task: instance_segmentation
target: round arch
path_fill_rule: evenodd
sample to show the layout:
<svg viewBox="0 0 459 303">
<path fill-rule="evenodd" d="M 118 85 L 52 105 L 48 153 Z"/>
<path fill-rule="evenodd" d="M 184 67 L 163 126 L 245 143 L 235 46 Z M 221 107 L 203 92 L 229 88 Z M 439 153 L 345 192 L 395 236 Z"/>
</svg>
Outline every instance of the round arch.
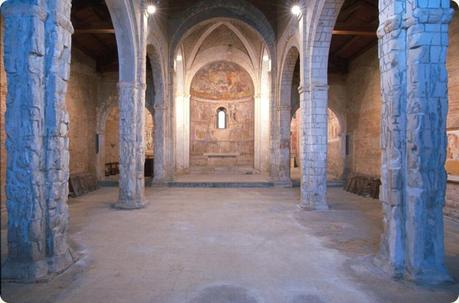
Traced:
<svg viewBox="0 0 459 303">
<path fill-rule="evenodd" d="M 238 0 L 233 1 L 217 0 L 204 0 L 197 3 L 184 12 L 183 12 L 181 20 L 184 20 L 174 31 L 171 42 L 171 63 L 173 61 L 176 50 L 185 36 L 198 24 L 213 18 L 222 18 L 233 19 L 241 21 L 256 31 L 261 37 L 263 41 L 267 44 L 271 57 L 274 58 L 275 50 L 275 34 L 270 24 L 264 15 L 256 8 L 251 4 L 246 1 Z"/>
<path fill-rule="evenodd" d="M 197 56 L 195 62 L 191 68 L 186 74 L 185 87 L 185 91 L 189 93 L 191 85 L 193 79 L 198 71 L 203 67 L 211 63 L 218 61 L 225 61 L 232 62 L 242 67 L 251 77 L 254 84 L 257 78 L 252 64 L 250 60 L 246 54 L 241 51 L 237 49 L 233 49 L 230 55 L 226 53 L 226 47 L 218 46 L 206 50 Z"/>
<path fill-rule="evenodd" d="M 106 4 L 109 10 L 113 25 L 114 26 L 118 52 L 119 66 L 119 78 L 120 82 L 135 82 L 137 79 L 137 45 L 135 37 L 135 33 L 137 33 L 137 28 L 132 1 L 120 0 L 106 0 Z"/>
<path fill-rule="evenodd" d="M 291 184 L 290 170 L 291 148 L 290 144 L 291 138 L 291 126 L 292 104 L 292 99 L 293 81 L 295 67 L 300 57 L 300 53 L 298 48 L 292 45 L 284 54 L 282 61 L 278 83 L 279 91 L 279 95 L 277 107 L 276 124 L 275 135 L 276 140 L 275 141 L 276 161 L 273 161 L 272 174 L 280 183 Z"/>
</svg>

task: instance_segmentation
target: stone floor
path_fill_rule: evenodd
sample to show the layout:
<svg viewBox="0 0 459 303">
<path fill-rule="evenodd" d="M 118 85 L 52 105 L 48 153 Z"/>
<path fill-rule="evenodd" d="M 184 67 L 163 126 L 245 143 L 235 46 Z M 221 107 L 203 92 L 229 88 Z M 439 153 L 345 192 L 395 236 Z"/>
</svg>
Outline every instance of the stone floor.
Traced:
<svg viewBox="0 0 459 303">
<path fill-rule="evenodd" d="M 381 213 L 378 201 L 356 196 L 335 188 L 329 190 L 330 211 L 312 212 L 300 210 L 297 206 L 299 191 L 295 189 L 210 189 L 148 188 L 146 194 L 149 204 L 144 210 L 120 211 L 109 207 L 117 198 L 116 188 L 105 188 L 70 201 L 71 227 L 71 241 L 81 256 L 77 264 L 60 276 L 47 283 L 23 285 L 2 283 L 2 297 L 9 303 L 21 302 L 78 303 L 82 302 L 113 303 L 121 302 L 150 303 L 296 303 L 362 302 L 445 303 L 454 301 L 459 293 L 459 284 L 433 288 L 417 286 L 408 282 L 393 281 L 372 265 L 372 255 L 376 253 L 381 229 Z M 446 220 L 446 262 L 451 273 L 459 278 L 459 224 Z M 6 252 L 4 224 L 2 230 L 2 260 Z"/>
</svg>

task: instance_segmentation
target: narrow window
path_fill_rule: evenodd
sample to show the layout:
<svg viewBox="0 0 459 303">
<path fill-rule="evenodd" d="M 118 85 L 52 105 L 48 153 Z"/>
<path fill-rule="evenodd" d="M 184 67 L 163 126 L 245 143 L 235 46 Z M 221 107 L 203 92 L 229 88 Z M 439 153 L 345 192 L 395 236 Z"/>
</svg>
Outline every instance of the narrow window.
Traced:
<svg viewBox="0 0 459 303">
<path fill-rule="evenodd" d="M 227 127 L 227 122 L 226 109 L 222 107 L 217 110 L 217 128 L 220 129 L 226 129 Z"/>
</svg>

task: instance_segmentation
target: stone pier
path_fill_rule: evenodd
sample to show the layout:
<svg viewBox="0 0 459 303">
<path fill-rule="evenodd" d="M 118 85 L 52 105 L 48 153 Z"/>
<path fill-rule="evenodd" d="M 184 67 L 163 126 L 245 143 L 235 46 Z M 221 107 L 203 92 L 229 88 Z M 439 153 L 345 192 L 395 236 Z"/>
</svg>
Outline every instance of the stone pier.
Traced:
<svg viewBox="0 0 459 303">
<path fill-rule="evenodd" d="M 445 196 L 446 176 L 444 165 L 446 154 L 446 121 L 448 104 L 447 87 L 446 57 L 448 42 L 448 24 L 452 16 L 449 1 L 412 2 L 392 0 L 393 1 L 380 1 L 380 26 L 378 32 L 382 98 L 383 102 L 381 143 L 382 147 L 382 189 L 380 198 L 383 202 L 384 218 L 384 234 L 382 240 L 380 260 L 385 268 L 394 276 L 407 278 L 420 283 L 436 284 L 451 281 L 444 265 L 444 250 L 443 209 Z"/>
<path fill-rule="evenodd" d="M 47 279 L 51 276 L 67 269 L 75 260 L 67 241 L 68 221 L 68 211 L 67 206 L 69 167 L 68 115 L 65 103 L 71 53 L 71 37 L 73 30 L 70 20 L 71 0 L 52 0 L 50 1 L 9 1 L 1 8 L 4 17 L 5 65 L 8 81 L 6 124 L 8 158 L 7 163 L 7 182 L 6 186 L 8 214 L 8 257 L 2 269 L 2 279 L 24 282 L 33 282 Z"/>
<path fill-rule="evenodd" d="M 301 171 L 302 175 L 301 182 L 301 202 L 300 206 L 304 208 L 318 210 L 324 210 L 328 209 L 326 193 L 327 194 L 327 133 L 328 116 L 327 112 L 328 96 L 328 85 L 319 85 L 311 85 L 305 90 L 300 87 L 300 107 L 302 119 L 301 122 L 302 129 L 301 138 Z"/>
<path fill-rule="evenodd" d="M 144 93 L 144 89 L 139 89 L 139 85 L 134 82 L 121 82 L 118 84 L 120 103 L 119 101 L 120 115 L 120 158 L 119 201 L 114 206 L 121 209 L 134 209 L 141 208 L 145 205 L 143 199 L 144 183 L 143 166 L 144 156 L 143 145 L 138 145 L 139 140 L 143 141 L 143 132 L 138 134 L 139 130 L 143 130 L 144 126 L 138 126 L 144 119 L 139 114 L 138 107 L 142 105 L 139 94 Z M 144 103 L 146 99 L 143 99 L 143 111 L 145 107 Z"/>
</svg>

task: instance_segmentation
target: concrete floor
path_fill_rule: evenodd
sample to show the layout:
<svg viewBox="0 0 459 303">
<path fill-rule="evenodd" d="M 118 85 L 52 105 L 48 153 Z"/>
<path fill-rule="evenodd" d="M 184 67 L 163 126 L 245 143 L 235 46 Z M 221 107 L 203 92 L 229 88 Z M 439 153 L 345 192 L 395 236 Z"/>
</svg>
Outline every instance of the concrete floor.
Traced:
<svg viewBox="0 0 459 303">
<path fill-rule="evenodd" d="M 71 241 L 82 256 L 77 264 L 63 274 L 47 283 L 23 285 L 2 283 L 2 297 L 9 303 L 21 302 L 74 303 L 87 302 L 108 303 L 127 302 L 144 303 L 263 303 L 395 302 L 411 303 L 428 302 L 445 303 L 454 301 L 459 293 L 459 284 L 433 288 L 417 286 L 408 282 L 393 281 L 372 265 L 372 257 L 377 251 L 381 226 L 381 213 L 378 201 L 356 196 L 335 188 L 329 189 L 330 211 L 314 212 L 300 210 L 297 206 L 299 191 L 295 189 L 210 189 L 148 188 L 146 194 L 149 204 L 144 210 L 122 211 L 111 209 L 109 205 L 117 200 L 116 188 L 105 188 L 80 198 L 70 200 Z M 446 220 L 446 236 L 447 265 L 452 274 L 459 278 L 459 224 Z M 2 257 L 6 254 L 4 225 L 2 231 Z"/>
</svg>

